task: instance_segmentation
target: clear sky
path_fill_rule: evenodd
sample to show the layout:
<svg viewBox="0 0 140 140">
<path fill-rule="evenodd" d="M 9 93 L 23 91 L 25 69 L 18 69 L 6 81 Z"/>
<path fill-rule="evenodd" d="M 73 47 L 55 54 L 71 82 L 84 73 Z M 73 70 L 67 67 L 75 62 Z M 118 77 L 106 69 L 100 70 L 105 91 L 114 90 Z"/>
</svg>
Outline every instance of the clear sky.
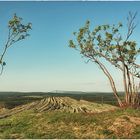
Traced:
<svg viewBox="0 0 140 140">
<path fill-rule="evenodd" d="M 25 22 L 32 22 L 33 26 L 33 30 L 30 32 L 31 36 L 25 40 L 22 41 L 16 44 L 11 48 L 9 50 L 5 57 L 5 60 L 7 64 L 3 74 L 0 78 L 0 91 L 41 91 L 64 90 L 92 91 L 111 91 L 110 86 L 108 80 L 95 64 L 91 63 L 85 64 L 85 59 L 81 58 L 80 54 L 74 50 L 68 47 L 68 40 L 72 39 L 73 36 L 72 33 L 85 24 L 86 19 L 91 21 L 91 26 L 93 27 L 100 24 L 111 24 L 120 22 L 126 24 L 126 18 L 129 11 L 138 11 L 137 22 L 138 20 L 140 24 L 140 2 L 46 2 L 32 2 L 0 2 L 0 32 L 1 36 L 0 43 L 1 51 L 7 37 L 7 23 L 11 16 L 15 13 L 19 16 L 23 18 Z M 117 83 L 117 87 L 122 90 L 121 76 L 120 72 L 115 71 L 115 69 L 110 68 L 111 71 Z M 140 44 L 140 25 L 138 25 L 134 33 L 133 38 Z"/>
</svg>

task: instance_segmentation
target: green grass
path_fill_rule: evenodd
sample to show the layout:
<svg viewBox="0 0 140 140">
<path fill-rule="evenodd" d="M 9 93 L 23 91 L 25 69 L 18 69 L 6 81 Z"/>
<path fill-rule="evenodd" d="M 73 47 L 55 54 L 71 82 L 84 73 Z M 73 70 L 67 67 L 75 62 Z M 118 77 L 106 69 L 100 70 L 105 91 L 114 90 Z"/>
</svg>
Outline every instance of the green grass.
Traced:
<svg viewBox="0 0 140 140">
<path fill-rule="evenodd" d="M 136 139 L 140 139 L 140 126 L 136 127 L 136 128 L 133 134 L 133 138 Z"/>
<path fill-rule="evenodd" d="M 25 111 L 23 112 L 7 118 L 1 119 L 0 120 L 0 138 L 8 139 L 9 138 L 29 138 L 34 139 L 36 138 L 41 139 L 39 138 L 49 139 L 53 138 L 64 139 L 83 138 L 81 139 L 90 138 L 94 139 L 99 138 L 106 138 L 104 139 L 111 138 L 128 138 L 127 135 L 118 135 L 112 131 L 107 128 L 112 125 L 115 120 L 121 116 L 127 116 L 127 115 L 140 118 L 140 110 L 126 109 L 128 110 L 120 110 L 120 109 L 113 112 L 108 112 L 96 114 L 85 114 L 75 113 L 53 112 L 48 112 L 38 113 L 31 111 Z M 131 138 L 140 138 L 140 126 L 136 126 L 134 129 L 135 131 L 128 137 Z M 126 118 L 124 117 L 128 122 L 127 117 Z"/>
</svg>

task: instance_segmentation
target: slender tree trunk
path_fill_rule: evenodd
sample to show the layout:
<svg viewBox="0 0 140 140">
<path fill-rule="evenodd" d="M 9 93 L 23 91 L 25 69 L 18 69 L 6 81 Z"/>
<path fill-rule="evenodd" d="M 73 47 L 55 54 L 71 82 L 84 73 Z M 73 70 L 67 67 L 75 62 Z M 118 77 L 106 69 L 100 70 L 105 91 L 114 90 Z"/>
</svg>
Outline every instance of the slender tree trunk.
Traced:
<svg viewBox="0 0 140 140">
<path fill-rule="evenodd" d="M 133 93 L 132 98 L 132 105 L 136 104 L 135 103 L 135 94 L 136 96 L 135 83 L 133 75 L 132 78 L 132 87 L 133 91 L 132 95 Z"/>
<path fill-rule="evenodd" d="M 132 106 L 132 100 L 133 96 L 132 98 L 133 94 L 132 83 L 132 79 L 131 81 L 129 70 L 127 65 L 125 65 L 127 73 L 128 83 L 128 88 L 129 98 L 129 102 Z"/>
<path fill-rule="evenodd" d="M 132 95 L 131 99 L 132 97 L 132 106 L 136 107 L 140 107 L 140 99 L 139 90 L 139 86 L 136 86 L 135 81 L 133 75 L 132 78 L 132 87 L 133 91 Z"/>
<path fill-rule="evenodd" d="M 96 59 L 94 58 L 95 61 L 99 66 L 102 70 L 109 80 L 111 87 L 113 91 L 114 95 L 116 98 L 120 107 L 123 107 L 123 104 L 121 100 L 118 95 L 114 81 L 112 77 L 109 72 L 103 64 Z"/>
<path fill-rule="evenodd" d="M 123 70 L 123 81 L 125 94 L 125 99 L 126 105 L 129 105 L 129 94 L 127 88 L 127 84 L 126 75 L 126 71 L 125 64 L 126 63 L 122 62 Z"/>
</svg>

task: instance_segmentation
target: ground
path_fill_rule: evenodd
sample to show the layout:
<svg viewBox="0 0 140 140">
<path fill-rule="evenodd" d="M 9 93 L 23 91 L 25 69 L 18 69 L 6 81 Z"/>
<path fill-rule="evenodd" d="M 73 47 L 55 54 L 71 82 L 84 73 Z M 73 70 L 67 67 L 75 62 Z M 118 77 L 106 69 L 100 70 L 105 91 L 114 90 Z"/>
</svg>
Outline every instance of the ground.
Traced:
<svg viewBox="0 0 140 140">
<path fill-rule="evenodd" d="M 131 138 L 136 139 L 140 139 L 140 109 L 134 109 L 130 108 L 126 109 L 121 109 L 117 107 L 111 94 L 92 93 L 70 94 L 65 93 L 65 94 L 43 93 L 0 93 L 0 139 L 30 139 L 42 138 L 47 139 L 78 139 L 109 139 L 118 138 L 116 139 L 125 138 L 129 139 Z M 105 97 L 104 98 L 103 102 L 101 97 Z M 52 98 L 52 94 L 56 98 Z"/>
<path fill-rule="evenodd" d="M 38 112 L 31 110 L 24 111 L 6 118 L 0 119 L 0 138 L 16 138 L 14 139 L 21 138 L 36 138 L 41 139 L 39 138 L 52 139 L 50 138 L 57 139 L 55 138 L 64 139 L 70 139 L 74 138 L 83 139 L 98 139 L 102 138 L 105 139 L 120 138 L 124 138 L 131 139 L 129 138 L 138 139 L 140 138 L 140 110 L 135 110 L 130 108 L 128 109 L 117 109 L 113 111 L 109 111 L 100 113 L 69 113 L 56 111 L 42 112 Z"/>
</svg>

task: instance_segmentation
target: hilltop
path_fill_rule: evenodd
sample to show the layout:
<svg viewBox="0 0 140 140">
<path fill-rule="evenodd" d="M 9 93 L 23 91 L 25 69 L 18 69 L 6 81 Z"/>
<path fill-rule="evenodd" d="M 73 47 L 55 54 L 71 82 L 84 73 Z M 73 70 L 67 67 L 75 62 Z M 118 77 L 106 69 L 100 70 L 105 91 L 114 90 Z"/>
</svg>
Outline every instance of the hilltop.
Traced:
<svg viewBox="0 0 140 140">
<path fill-rule="evenodd" d="M 76 94 L 76 99 L 70 97 L 62 96 L 41 96 L 39 93 L 37 97 L 33 94 L 26 97 L 24 93 L 21 99 L 32 99 L 25 103 L 20 105 L 16 104 L 16 106 L 11 108 L 7 108 L 4 103 L 5 102 L 1 103 L 0 114 L 0 139 L 7 139 L 11 138 L 18 139 L 27 139 L 29 138 L 34 139 L 38 138 L 39 139 L 43 138 L 44 139 L 74 139 L 72 138 L 79 139 L 97 139 L 102 138 L 100 139 L 125 138 L 140 138 L 140 110 L 128 109 L 121 109 L 116 106 L 110 104 L 93 102 L 81 99 Z M 15 99 L 11 101 L 16 101 Z M 14 98 L 17 99 L 17 96 Z"/>
<path fill-rule="evenodd" d="M 6 118 L 0 119 L 0 138 L 3 139 L 58 139 L 112 139 L 116 138 L 117 139 L 123 138 L 131 139 L 131 138 L 135 139 L 139 139 L 140 137 L 140 110 L 126 109 L 124 110 L 118 109 L 113 111 L 112 111 L 93 114 L 83 113 L 72 113 L 56 111 L 37 112 L 32 110 L 26 110 L 23 111 Z"/>
</svg>

